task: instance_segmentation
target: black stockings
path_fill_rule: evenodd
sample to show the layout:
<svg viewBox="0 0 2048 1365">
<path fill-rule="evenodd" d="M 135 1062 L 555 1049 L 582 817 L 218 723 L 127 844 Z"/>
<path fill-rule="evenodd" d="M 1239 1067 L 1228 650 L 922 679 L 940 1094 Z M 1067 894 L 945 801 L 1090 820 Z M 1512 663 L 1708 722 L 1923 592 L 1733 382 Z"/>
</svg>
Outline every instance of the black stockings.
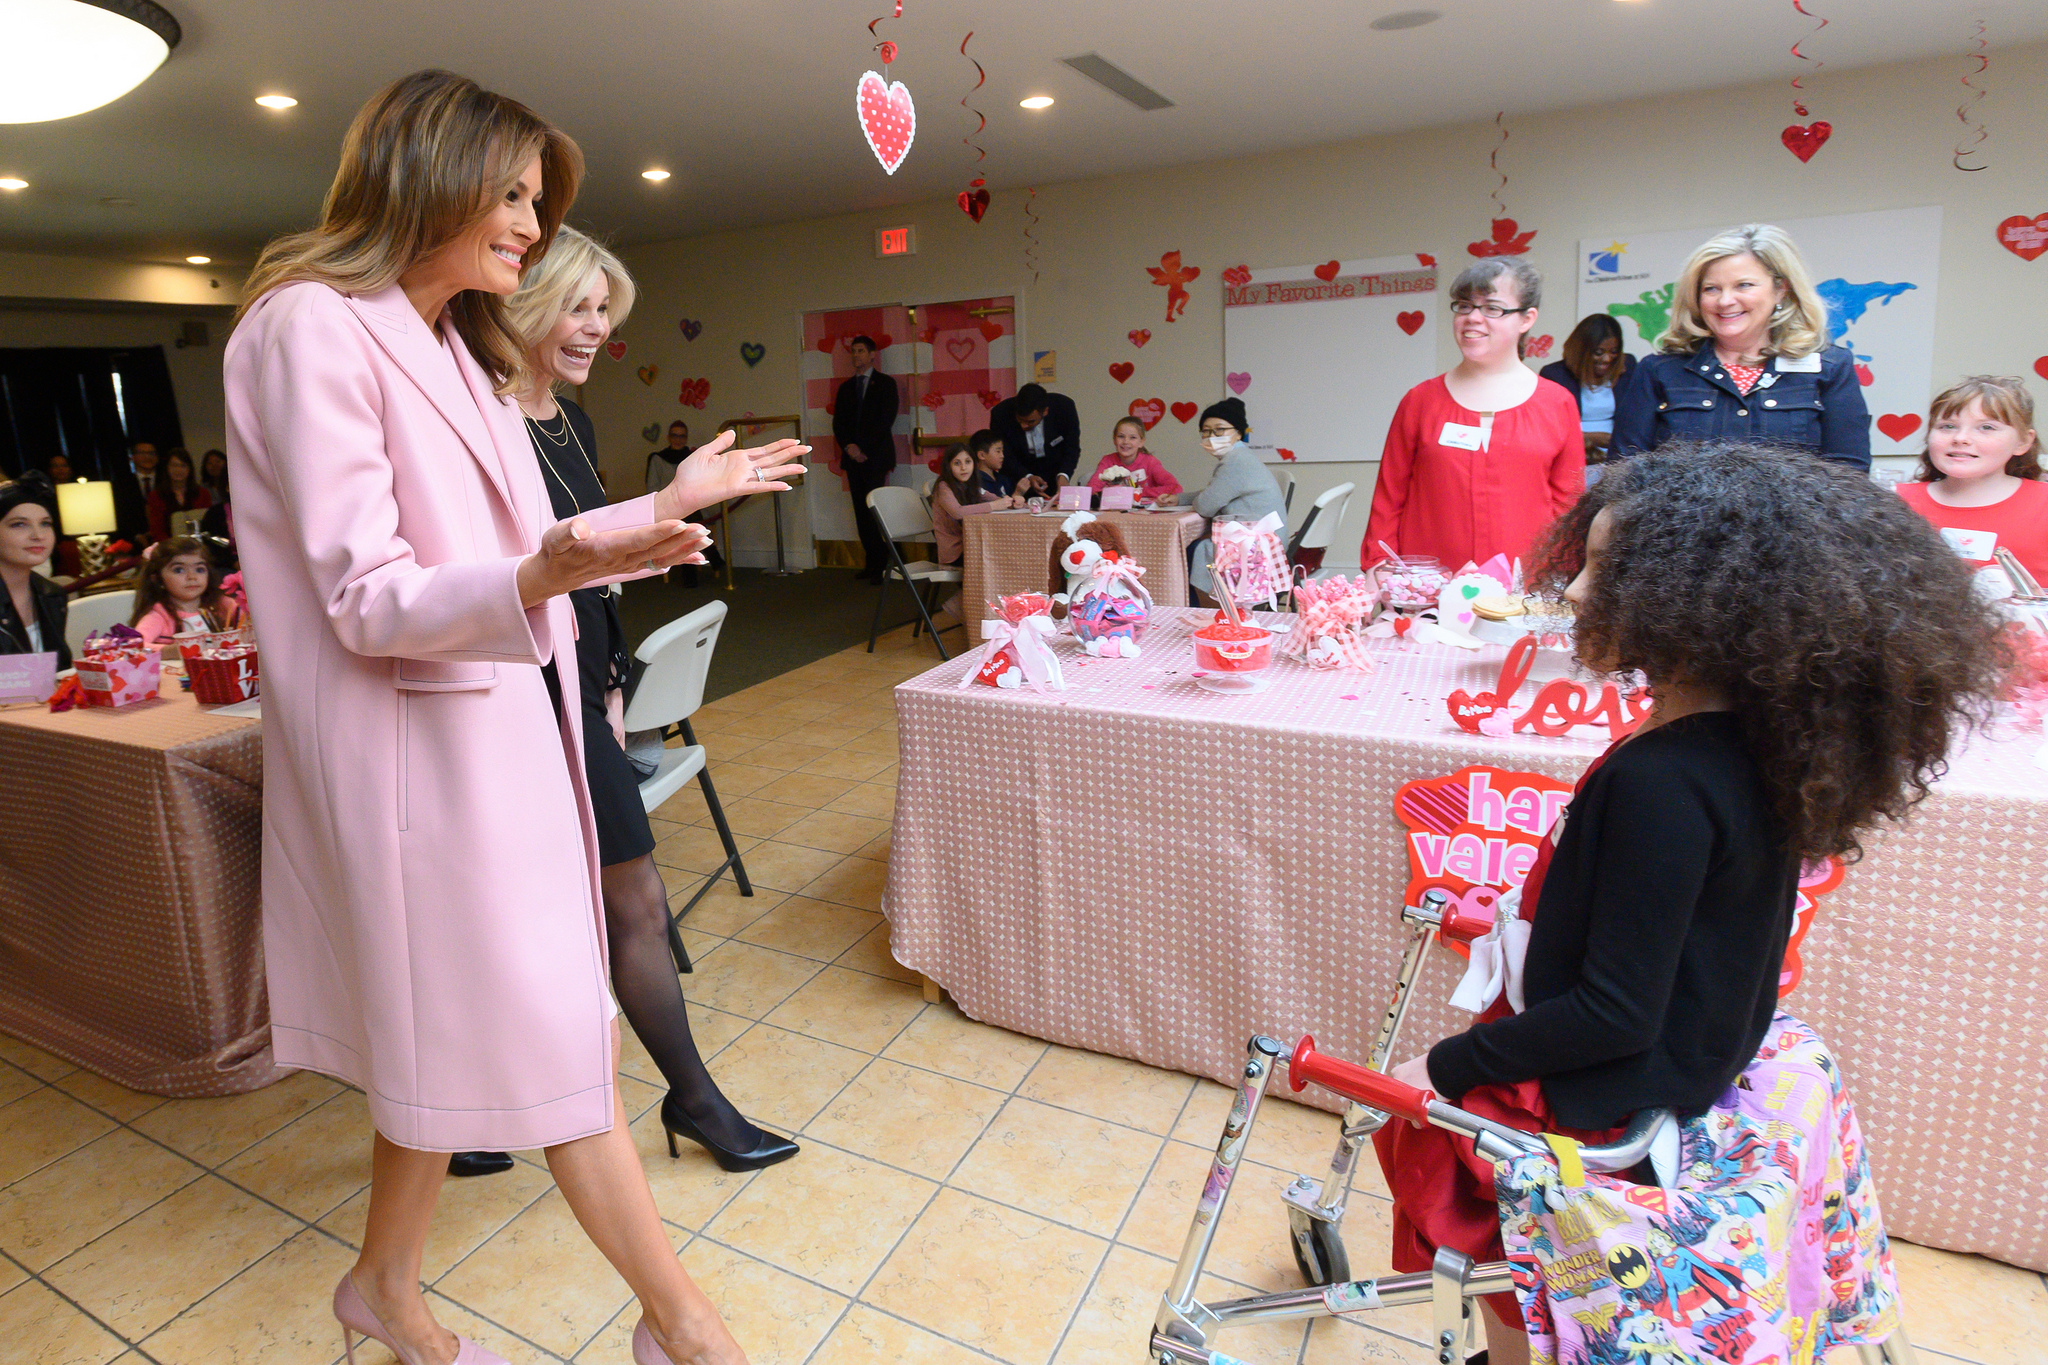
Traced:
<svg viewBox="0 0 2048 1365">
<path fill-rule="evenodd" d="M 750 1151 L 765 1139 L 720 1091 L 705 1066 L 693 1038 L 668 938 L 667 892 L 650 854 L 635 860 L 603 867 L 601 872 L 613 988 L 624 1015 L 670 1087 L 670 1096 L 712 1141 L 734 1150 Z"/>
</svg>

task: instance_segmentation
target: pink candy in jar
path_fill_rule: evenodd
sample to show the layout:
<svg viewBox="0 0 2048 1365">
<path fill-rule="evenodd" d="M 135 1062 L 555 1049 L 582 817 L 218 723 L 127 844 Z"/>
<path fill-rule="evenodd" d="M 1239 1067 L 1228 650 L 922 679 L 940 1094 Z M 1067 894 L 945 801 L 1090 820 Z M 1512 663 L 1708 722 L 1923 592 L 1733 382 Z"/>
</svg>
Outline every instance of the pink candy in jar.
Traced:
<svg viewBox="0 0 2048 1365">
<path fill-rule="evenodd" d="M 1399 562 L 1390 562 L 1380 569 L 1381 583 L 1388 604 L 1398 610 L 1420 610 L 1436 606 L 1439 596 L 1451 577 L 1435 559 L 1427 557 L 1411 557 Z"/>
<path fill-rule="evenodd" d="M 1254 625 L 1240 625 L 1222 621 L 1208 625 L 1192 635 L 1195 660 L 1199 668 L 1220 673 L 1249 673 L 1266 669 L 1271 665 L 1274 637 L 1271 632 Z"/>
</svg>

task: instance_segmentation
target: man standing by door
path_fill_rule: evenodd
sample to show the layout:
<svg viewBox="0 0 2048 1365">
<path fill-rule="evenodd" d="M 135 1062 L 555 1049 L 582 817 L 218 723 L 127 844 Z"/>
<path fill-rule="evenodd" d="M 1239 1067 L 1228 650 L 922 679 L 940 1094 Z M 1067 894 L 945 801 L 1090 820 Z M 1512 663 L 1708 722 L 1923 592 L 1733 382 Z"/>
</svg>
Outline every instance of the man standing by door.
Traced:
<svg viewBox="0 0 2048 1365">
<path fill-rule="evenodd" d="M 848 347 L 855 373 L 839 386 L 833 410 L 833 434 L 839 448 L 865 556 L 862 579 L 879 584 L 890 566 L 883 530 L 866 502 L 868 493 L 886 484 L 897 460 L 893 428 L 899 409 L 898 389 L 892 377 L 875 369 L 875 344 L 867 335 L 854 336 Z"/>
</svg>

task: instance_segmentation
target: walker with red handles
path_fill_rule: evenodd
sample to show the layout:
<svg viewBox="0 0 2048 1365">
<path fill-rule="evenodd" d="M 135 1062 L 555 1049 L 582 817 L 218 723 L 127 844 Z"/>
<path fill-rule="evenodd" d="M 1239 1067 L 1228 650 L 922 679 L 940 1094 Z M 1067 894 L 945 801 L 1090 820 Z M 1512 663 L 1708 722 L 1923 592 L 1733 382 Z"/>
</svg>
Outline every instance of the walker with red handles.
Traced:
<svg viewBox="0 0 2048 1365">
<path fill-rule="evenodd" d="M 1556 1158 L 1547 1140 L 1468 1112 L 1384 1074 L 1414 984 L 1432 943 L 1472 943 L 1494 928 L 1493 918 L 1463 912 L 1446 892 L 1432 889 L 1400 916 L 1415 931 L 1365 1066 L 1320 1053 L 1308 1034 L 1289 1053 L 1282 1043 L 1263 1035 L 1251 1038 L 1238 1096 L 1229 1113 L 1179 1261 L 1159 1307 L 1149 1347 L 1153 1365 L 1245 1365 L 1209 1344 L 1221 1329 L 1237 1324 L 1353 1314 L 1426 1303 L 1432 1307 L 1432 1348 L 1439 1365 L 1462 1365 L 1472 1347 L 1475 1298 L 1514 1290 L 1508 1261 L 1481 1263 L 1455 1249 L 1439 1248 L 1430 1271 L 1353 1280 L 1339 1232 L 1352 1172 L 1362 1145 L 1392 1117 L 1438 1127 L 1472 1140 L 1478 1153 L 1497 1162 L 1533 1155 Z M 1301 1175 L 1284 1191 L 1295 1258 L 1309 1287 L 1204 1304 L 1194 1294 L 1260 1105 L 1283 1059 L 1294 1091 L 1316 1083 L 1347 1098 L 1337 1146 L 1321 1182 Z M 1584 1170 L 1609 1173 L 1629 1170 L 1646 1159 L 1660 1130 L 1676 1118 L 1662 1109 L 1635 1114 L 1619 1141 L 1577 1149 Z M 1914 1365 L 1915 1357 L 1902 1329 L 1880 1343 L 1858 1343 L 1862 1365 Z"/>
</svg>

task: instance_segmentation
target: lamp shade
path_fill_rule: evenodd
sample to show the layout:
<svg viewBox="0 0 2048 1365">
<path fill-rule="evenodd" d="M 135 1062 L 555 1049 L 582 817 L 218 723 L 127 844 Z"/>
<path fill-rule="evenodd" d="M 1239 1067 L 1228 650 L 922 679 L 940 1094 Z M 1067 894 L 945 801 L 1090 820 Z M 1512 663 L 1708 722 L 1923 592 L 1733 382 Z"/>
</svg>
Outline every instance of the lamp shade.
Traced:
<svg viewBox="0 0 2048 1365">
<path fill-rule="evenodd" d="M 109 481 L 79 481 L 56 484 L 59 517 L 66 535 L 106 534 L 118 529 L 113 486 Z"/>
<path fill-rule="evenodd" d="M 103 106 L 132 90 L 154 72 L 181 39 L 180 25 L 169 13 L 149 0 L 7 0 L 0 4 L 0 123 L 30 123 L 65 118 Z"/>
</svg>

